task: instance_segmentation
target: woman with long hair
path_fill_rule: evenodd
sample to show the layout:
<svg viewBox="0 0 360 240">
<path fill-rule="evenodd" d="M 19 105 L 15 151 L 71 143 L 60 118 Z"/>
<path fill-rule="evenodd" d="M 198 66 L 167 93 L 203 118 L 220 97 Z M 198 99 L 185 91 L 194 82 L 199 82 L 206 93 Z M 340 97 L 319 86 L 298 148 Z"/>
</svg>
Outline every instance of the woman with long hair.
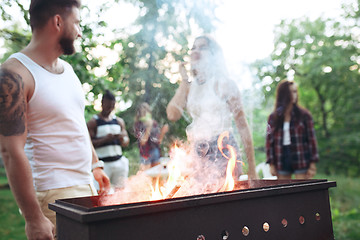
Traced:
<svg viewBox="0 0 360 240">
<path fill-rule="evenodd" d="M 140 153 L 140 169 L 145 170 L 149 168 L 157 165 L 160 163 L 161 151 L 160 145 L 165 135 L 168 131 L 168 125 L 166 124 L 160 128 L 156 120 L 152 119 L 152 112 L 150 107 L 148 103 L 144 102 L 137 107 L 136 111 L 134 127 L 134 131 L 136 136 L 138 140 L 138 145 Z"/>
<path fill-rule="evenodd" d="M 176 121 L 181 118 L 185 108 L 192 118 L 192 122 L 186 129 L 187 137 L 195 155 L 206 164 L 208 159 L 214 163 L 222 176 L 225 172 L 228 160 L 222 151 L 218 149 L 218 140 L 220 135 L 225 132 L 229 133 L 229 136 L 223 139 L 222 145 L 225 146 L 229 145 L 235 148 L 237 157 L 237 166 L 234 174 L 237 178 L 241 173 L 241 153 L 233 133 L 233 120 L 243 143 L 248 162 L 248 175 L 250 179 L 258 178 L 255 171 L 255 161 L 253 145 L 251 133 L 245 115 L 238 86 L 229 76 L 222 51 L 220 47 L 214 39 L 205 35 L 196 38 L 191 49 L 190 58 L 191 69 L 188 74 L 183 62 L 179 64 L 179 70 L 182 80 L 174 96 L 169 103 L 167 107 L 167 115 L 169 120 Z"/>
<path fill-rule="evenodd" d="M 311 179 L 316 173 L 316 164 L 319 160 L 317 149 L 317 144 L 312 116 L 308 110 L 298 105 L 298 89 L 294 81 L 284 80 L 277 85 L 275 108 L 268 118 L 268 124 L 266 138 L 266 149 L 267 161 L 270 165 L 271 173 L 279 179 L 291 179 L 294 173 L 296 179 Z"/>
</svg>

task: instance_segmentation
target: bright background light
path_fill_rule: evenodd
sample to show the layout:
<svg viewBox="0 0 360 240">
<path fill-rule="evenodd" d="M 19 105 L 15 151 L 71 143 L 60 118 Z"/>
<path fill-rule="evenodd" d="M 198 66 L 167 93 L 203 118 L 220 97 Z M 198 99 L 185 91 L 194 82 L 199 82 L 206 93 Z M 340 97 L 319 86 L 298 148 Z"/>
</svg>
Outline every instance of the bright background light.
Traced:
<svg viewBox="0 0 360 240">
<path fill-rule="evenodd" d="M 257 60 L 269 56 L 273 49 L 273 30 L 275 25 L 280 23 L 281 19 L 292 19 L 306 16 L 313 20 L 321 16 L 328 17 L 338 17 L 341 13 L 341 5 L 344 3 L 352 3 L 354 0 L 253 0 L 249 1 L 235 0 L 222 0 L 223 4 L 216 10 L 216 15 L 221 23 L 217 25 L 218 28 L 215 34 L 215 38 L 223 48 L 229 66 L 239 72 L 243 72 L 243 69 L 238 66 L 249 64 Z M 119 33 L 114 33 L 111 29 L 118 28 L 123 28 L 125 33 L 137 17 L 139 13 L 137 8 L 129 3 L 122 2 L 114 5 L 100 17 L 109 25 L 108 31 L 104 32 L 106 37 L 103 39 L 99 39 L 99 44 L 108 39 L 113 39 L 119 37 Z M 84 1 L 83 3 L 88 6 L 90 10 L 97 9 L 109 0 L 98 0 L 96 1 Z M 6 51 L 2 48 L 3 42 L 0 38 L 0 56 Z M 118 59 L 111 57 L 107 64 L 114 63 Z M 83 24 L 88 21 L 83 17 Z"/>
<path fill-rule="evenodd" d="M 224 4 L 217 9 L 216 13 L 221 22 L 218 26 L 215 37 L 223 49 L 231 77 L 237 81 L 240 89 L 247 89 L 252 88 L 252 84 L 254 77 L 250 71 L 248 65 L 259 59 L 263 59 L 270 56 L 273 49 L 273 44 L 274 36 L 273 32 L 275 25 L 280 24 L 281 20 L 288 19 L 295 19 L 303 17 L 308 17 L 311 21 L 321 17 L 337 18 L 342 14 L 341 4 L 353 2 L 352 0 L 258 0 L 247 1 L 231 0 L 223 0 Z"/>
<path fill-rule="evenodd" d="M 273 30 L 275 25 L 280 23 L 281 19 L 294 19 L 306 16 L 313 20 L 321 16 L 328 17 L 338 17 L 341 13 L 341 4 L 347 2 L 353 1 L 339 0 L 255 0 L 250 1 L 228 0 L 224 0 L 224 5 L 217 9 L 217 14 L 219 18 L 223 23 L 219 25 L 216 36 L 219 42 L 223 47 L 225 55 L 233 55 L 234 52 L 240 54 L 236 57 L 241 61 L 249 63 L 257 59 L 267 57 L 273 49 Z"/>
</svg>

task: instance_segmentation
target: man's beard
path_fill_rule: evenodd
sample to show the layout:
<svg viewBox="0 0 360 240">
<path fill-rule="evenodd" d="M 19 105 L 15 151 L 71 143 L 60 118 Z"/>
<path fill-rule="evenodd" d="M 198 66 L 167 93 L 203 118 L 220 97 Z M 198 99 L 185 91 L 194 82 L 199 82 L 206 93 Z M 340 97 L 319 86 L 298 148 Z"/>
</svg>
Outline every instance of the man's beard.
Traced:
<svg viewBox="0 0 360 240">
<path fill-rule="evenodd" d="M 64 55 L 71 55 L 75 53 L 74 40 L 68 37 L 64 36 L 62 36 L 59 42 L 59 43 Z"/>
</svg>

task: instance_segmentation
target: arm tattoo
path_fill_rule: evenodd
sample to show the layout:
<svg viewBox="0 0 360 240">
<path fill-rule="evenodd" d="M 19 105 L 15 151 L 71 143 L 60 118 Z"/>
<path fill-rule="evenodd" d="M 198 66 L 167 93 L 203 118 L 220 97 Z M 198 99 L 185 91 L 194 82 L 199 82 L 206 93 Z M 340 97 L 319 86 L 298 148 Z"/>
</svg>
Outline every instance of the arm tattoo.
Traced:
<svg viewBox="0 0 360 240">
<path fill-rule="evenodd" d="M 4 69 L 0 69 L 0 134 L 6 136 L 22 135 L 25 130 L 25 123 L 26 105 L 24 93 L 24 84 L 22 80 L 21 76 L 11 71 Z"/>
</svg>

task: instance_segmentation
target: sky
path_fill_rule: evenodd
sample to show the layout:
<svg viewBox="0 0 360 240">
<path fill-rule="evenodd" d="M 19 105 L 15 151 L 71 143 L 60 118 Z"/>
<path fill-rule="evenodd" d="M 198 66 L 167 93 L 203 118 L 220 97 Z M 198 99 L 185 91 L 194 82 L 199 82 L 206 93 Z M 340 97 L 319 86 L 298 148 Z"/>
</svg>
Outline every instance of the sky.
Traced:
<svg viewBox="0 0 360 240">
<path fill-rule="evenodd" d="M 280 23 L 281 19 L 294 19 L 306 16 L 313 20 L 321 16 L 326 17 L 338 17 L 341 13 L 341 4 L 346 3 L 353 2 L 353 0 L 253 0 L 249 1 L 239 0 L 222 0 L 223 4 L 214 12 L 220 21 L 217 25 L 217 30 L 213 35 L 223 49 L 230 72 L 232 72 L 234 78 L 241 79 L 243 83 L 238 84 L 246 88 L 250 87 L 252 75 L 245 66 L 259 59 L 267 58 L 271 53 L 273 49 L 273 34 L 274 26 Z M 108 14 L 104 17 L 105 21 L 109 23 L 110 28 L 115 27 L 126 27 L 134 21 L 138 13 L 130 4 L 123 3 L 119 3 L 119 6 L 112 8 Z M 89 1 L 90 7 L 95 8 L 100 5 L 102 0 L 96 1 Z M 109 58 L 109 62 L 116 61 L 116 56 Z"/>
<path fill-rule="evenodd" d="M 236 81 L 241 90 L 252 88 L 252 83 L 255 78 L 247 66 L 258 59 L 263 59 L 269 56 L 273 49 L 273 34 L 274 26 L 280 23 L 281 19 L 294 19 L 306 16 L 313 20 L 321 16 L 334 18 L 340 16 L 341 12 L 341 5 L 344 3 L 351 3 L 355 0 L 253 0 L 249 1 L 245 0 L 222 0 L 223 4 L 215 11 L 216 15 L 220 22 L 214 35 L 215 38 L 223 49 L 231 77 Z M 117 7 L 112 7 L 109 12 L 103 15 L 104 19 L 110 26 L 109 31 L 107 35 L 111 37 L 111 32 L 110 28 L 125 28 L 131 24 L 138 16 L 138 12 L 131 4 L 120 1 Z M 98 48 L 99 55 L 105 55 L 109 56 L 103 60 L 105 65 L 109 65 L 118 61 L 118 55 L 103 48 Z M 89 6 L 90 10 L 98 8 L 102 4 L 108 2 L 108 0 L 83 0 L 83 4 Z M 4 52 L 2 38 L 0 40 L 0 57 Z M 106 67 L 95 70 L 101 75 L 105 73 Z M 251 104 L 262 101 L 255 101 L 256 92 L 251 94 L 255 95 Z M 25 6 L 30 0 L 23 0 Z M 87 20 L 82 15 L 83 23 Z"/>
<path fill-rule="evenodd" d="M 223 2 L 215 12 L 221 23 L 217 24 L 218 28 L 215 34 L 216 38 L 226 53 L 233 53 L 235 49 L 240 51 L 242 55 L 238 57 L 246 62 L 252 62 L 257 59 L 267 57 L 272 50 L 273 34 L 274 25 L 279 24 L 282 19 L 292 19 L 307 16 L 311 19 L 315 19 L 321 16 L 328 17 L 338 17 L 341 13 L 341 4 L 346 3 L 353 2 L 353 0 L 253 0 L 249 1 L 239 0 L 223 0 Z M 129 4 L 120 2 L 119 7 L 111 9 L 105 18 L 110 25 L 116 27 L 125 27 L 135 20 L 138 12 Z M 97 1 L 89 1 L 90 6 L 95 7 L 99 6 L 103 0 Z"/>
<path fill-rule="evenodd" d="M 217 9 L 216 15 L 222 22 L 215 33 L 215 37 L 224 51 L 229 71 L 234 79 L 237 80 L 240 89 L 247 89 L 251 88 L 254 77 L 247 66 L 258 59 L 263 59 L 269 56 L 273 49 L 273 41 L 274 37 L 273 32 L 275 25 L 279 24 L 283 19 L 297 19 L 305 16 L 310 18 L 310 20 L 314 20 L 320 17 L 328 17 L 335 18 L 341 15 L 342 11 L 341 7 L 342 3 L 351 2 L 353 0 L 255 0 L 249 1 L 229 0 L 224 0 L 224 5 Z"/>
<path fill-rule="evenodd" d="M 216 10 L 216 14 L 222 23 L 218 23 L 218 28 L 214 36 L 223 48 L 226 57 L 230 64 L 238 64 L 239 62 L 247 64 L 253 62 L 257 59 L 265 58 L 270 55 L 273 48 L 273 30 L 275 25 L 280 23 L 281 19 L 292 19 L 307 16 L 311 19 L 315 19 L 321 16 L 330 17 L 335 17 L 340 15 L 341 11 L 341 4 L 346 3 L 353 2 L 353 0 L 253 0 L 249 1 L 239 0 L 223 0 L 223 4 Z M 112 8 L 109 13 L 105 14 L 104 19 L 109 23 L 110 27 L 125 27 L 131 24 L 137 16 L 137 10 L 129 3 L 120 2 L 117 8 Z M 90 10 L 96 8 L 108 0 L 98 0 L 96 1 L 88 0 L 82 2 L 90 7 Z M 3 43 L 0 38 L 0 56 L 4 51 L 1 47 Z"/>
<path fill-rule="evenodd" d="M 218 28 L 216 33 L 216 37 L 222 46 L 226 54 L 240 53 L 238 58 L 245 62 L 252 62 L 257 59 L 268 57 L 273 48 L 273 30 L 275 25 L 280 23 L 281 19 L 293 19 L 308 16 L 312 21 L 320 16 L 329 17 L 338 17 L 341 13 L 341 4 L 347 2 L 353 2 L 348 0 L 257 0 L 248 1 L 230 0 L 224 0 L 224 6 L 220 7 L 217 12 L 218 16 L 223 22 Z"/>
<path fill-rule="evenodd" d="M 216 14 L 222 23 L 218 25 L 218 29 L 215 34 L 216 38 L 220 44 L 224 48 L 225 54 L 229 53 L 240 52 L 238 58 L 246 62 L 251 62 L 259 58 L 263 58 L 269 55 L 272 49 L 273 34 L 272 32 L 275 25 L 279 23 L 281 19 L 289 19 L 298 18 L 306 15 L 313 19 L 322 16 L 332 17 L 340 15 L 341 7 L 341 3 L 352 2 L 354 0 L 253 0 L 249 1 L 239 0 L 223 0 L 223 4 L 216 10 Z M 119 7 L 112 9 L 105 19 L 112 25 L 119 27 L 125 27 L 135 20 L 137 13 L 135 9 L 128 3 L 119 3 Z M 82 3 L 89 5 L 90 9 L 98 7 L 103 2 L 108 2 L 104 0 L 93 1 L 89 0 Z"/>
</svg>

